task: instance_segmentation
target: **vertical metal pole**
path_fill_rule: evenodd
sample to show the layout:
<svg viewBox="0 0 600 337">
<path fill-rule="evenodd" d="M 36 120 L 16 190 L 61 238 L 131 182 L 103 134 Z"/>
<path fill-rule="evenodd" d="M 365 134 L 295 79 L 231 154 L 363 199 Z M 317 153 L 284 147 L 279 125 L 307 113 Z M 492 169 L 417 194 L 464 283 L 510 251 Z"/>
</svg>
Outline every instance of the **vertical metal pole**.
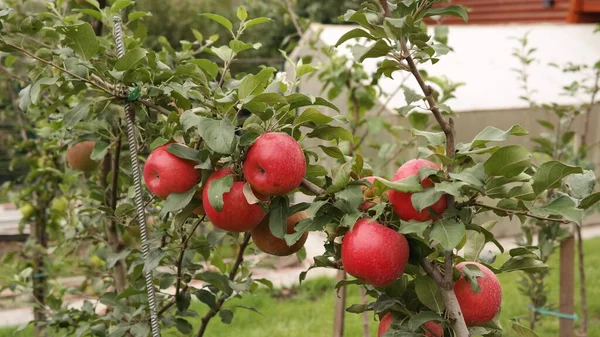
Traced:
<svg viewBox="0 0 600 337">
<path fill-rule="evenodd" d="M 126 114 L 126 123 L 127 135 L 130 151 L 130 156 L 135 194 L 134 198 L 138 223 L 139 223 L 142 247 L 142 253 L 145 261 L 149 254 L 149 244 L 144 207 L 142 196 L 141 174 L 138 162 L 138 147 L 135 135 L 134 119 L 135 115 L 134 105 L 129 103 L 125 106 Z M 150 313 L 150 324 L 153 337 L 161 337 L 159 327 L 152 270 L 144 270 L 144 274 L 147 290 L 148 302 Z M 125 52 L 121 19 L 118 15 L 113 17 L 114 27 L 114 36 L 116 44 L 119 59 L 124 56 Z"/>
</svg>

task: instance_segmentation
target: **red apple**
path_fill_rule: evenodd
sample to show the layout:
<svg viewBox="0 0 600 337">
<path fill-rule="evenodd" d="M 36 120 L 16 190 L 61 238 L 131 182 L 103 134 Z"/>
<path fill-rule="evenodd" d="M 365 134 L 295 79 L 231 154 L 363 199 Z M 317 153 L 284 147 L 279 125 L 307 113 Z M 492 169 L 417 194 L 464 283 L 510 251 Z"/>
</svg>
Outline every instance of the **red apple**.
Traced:
<svg viewBox="0 0 600 337">
<path fill-rule="evenodd" d="M 243 167 L 243 171 L 244 177 L 252 187 L 254 191 L 266 196 L 279 195 L 285 195 L 298 187 L 305 175 L 306 171 L 306 162 L 302 148 L 294 138 L 284 133 L 267 133 L 260 136 L 255 141 L 250 147 L 246 155 Z"/>
<path fill-rule="evenodd" d="M 366 211 L 378 203 L 380 198 L 375 196 L 375 187 L 369 188 L 361 184 L 361 188 L 363 192 L 363 200 L 364 200 L 359 209 L 363 211 Z M 361 179 L 367 181 L 373 185 L 376 179 L 381 179 L 380 177 L 374 176 L 369 176 Z"/>
<path fill-rule="evenodd" d="M 208 191 L 210 181 L 235 173 L 229 168 L 225 168 L 217 171 L 211 175 L 207 181 L 203 190 L 203 199 L 202 197 L 203 206 L 207 216 L 213 225 L 221 229 L 233 232 L 245 232 L 255 227 L 262 221 L 265 216 L 265 212 L 260 204 L 249 204 L 243 192 L 245 182 L 238 181 L 234 181 L 230 191 L 223 194 L 223 207 L 221 211 L 218 211 L 210 204 Z"/>
<path fill-rule="evenodd" d="M 84 141 L 74 145 L 67 150 L 67 161 L 73 169 L 87 172 L 92 170 L 97 167 L 97 162 L 91 159 L 91 155 L 96 142 L 93 141 Z"/>
<path fill-rule="evenodd" d="M 454 290 L 463 314 L 467 326 L 479 326 L 489 322 L 497 315 L 501 307 L 502 295 L 501 286 L 497 277 L 490 269 L 480 263 L 472 262 L 461 262 L 456 267 L 461 273 L 461 277 L 454 285 Z M 479 293 L 475 294 L 471 288 L 471 284 L 462 274 L 463 267 L 468 264 L 476 265 L 480 269 L 484 276 L 476 279 L 481 290 Z"/>
<path fill-rule="evenodd" d="M 407 221 L 414 220 L 422 222 L 435 219 L 429 210 L 433 210 L 436 214 L 441 215 L 447 207 L 446 195 L 442 195 L 437 202 L 419 212 L 414 208 L 411 199 L 412 193 L 406 193 L 390 190 L 388 192 L 389 199 L 394 211 L 402 220 Z M 418 175 L 419 170 L 423 167 L 430 167 L 438 170 L 441 168 L 434 163 L 423 159 L 413 159 L 402 165 L 396 172 L 393 178 L 393 181 L 401 180 L 409 177 L 413 175 Z M 428 177 L 421 182 L 421 185 L 425 188 L 433 187 L 433 182 Z"/>
<path fill-rule="evenodd" d="M 144 180 L 148 188 L 153 194 L 162 199 L 166 199 L 172 193 L 182 193 L 187 191 L 199 182 L 199 171 L 194 168 L 195 162 L 180 158 L 173 154 L 167 151 L 167 147 L 172 144 L 166 144 L 155 149 L 147 159 L 144 169 Z"/>
<path fill-rule="evenodd" d="M 341 254 L 343 266 L 347 273 L 376 287 L 383 287 L 391 284 L 402 275 L 409 258 L 409 245 L 404 235 L 382 225 L 372 219 L 361 219 L 356 222 L 354 227 L 344 236 L 341 247 Z"/>
<path fill-rule="evenodd" d="M 269 218 L 265 216 L 265 219 L 256 227 L 250 231 L 253 241 L 258 248 L 262 251 L 269 254 L 279 256 L 289 256 L 299 251 L 304 245 L 308 236 L 308 232 L 305 232 L 299 240 L 291 246 L 288 246 L 285 240 L 278 238 L 271 233 L 269 225 Z M 289 216 L 286 221 L 287 229 L 286 233 L 291 234 L 295 232 L 294 227 L 302 220 L 308 218 L 308 214 L 304 211 L 301 211 Z"/>
<path fill-rule="evenodd" d="M 424 323 L 426 329 L 425 336 L 430 337 L 443 337 L 443 330 L 441 324 L 431 321 Z M 382 318 L 379 325 L 378 332 L 378 337 L 382 337 L 390 328 L 394 320 L 394 318 L 391 312 L 387 312 Z"/>
</svg>

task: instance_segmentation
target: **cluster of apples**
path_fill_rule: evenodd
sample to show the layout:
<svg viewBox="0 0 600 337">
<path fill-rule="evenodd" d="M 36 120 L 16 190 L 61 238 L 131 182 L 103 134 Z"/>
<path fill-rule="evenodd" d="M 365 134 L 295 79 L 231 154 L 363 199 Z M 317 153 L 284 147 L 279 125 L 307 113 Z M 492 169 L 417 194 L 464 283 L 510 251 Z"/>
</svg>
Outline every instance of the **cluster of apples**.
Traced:
<svg viewBox="0 0 600 337">
<path fill-rule="evenodd" d="M 351 231 L 344 236 L 341 247 L 342 264 L 347 273 L 375 287 L 386 287 L 401 277 L 408 262 L 410 248 L 407 240 L 404 235 L 383 225 L 372 219 L 359 219 Z M 470 282 L 462 275 L 460 279 L 455 282 L 454 289 L 467 326 L 475 326 L 482 325 L 492 320 L 499 312 L 502 298 L 500 284 L 495 274 L 488 268 L 481 264 L 474 262 L 462 262 L 455 267 L 460 271 L 468 264 L 475 264 L 481 271 L 484 276 L 477 279 L 481 291 L 475 294 L 472 290 Z M 446 195 L 442 195 L 435 203 L 419 212 L 414 207 L 411 200 L 412 193 L 406 193 L 393 190 L 388 190 L 387 195 L 395 213 L 404 221 L 417 221 L 422 222 L 431 220 L 436 221 L 445 210 L 447 205 Z M 418 175 L 419 170 L 425 166 L 439 170 L 439 166 L 429 161 L 422 159 L 415 159 L 407 162 L 398 169 L 393 178 L 394 182 Z M 377 203 L 377 198 L 372 188 L 363 188 L 364 201 L 361 208 L 364 212 Z M 433 322 L 428 322 L 424 325 L 427 330 L 424 336 L 433 337 L 442 337 L 443 330 L 440 324 Z M 391 313 L 387 313 L 382 317 L 377 336 L 382 336 L 390 327 L 395 318 Z M 431 179 L 427 178 L 421 181 L 422 188 L 431 188 L 434 184 Z M 363 178 L 372 184 L 378 179 L 384 179 L 372 176 Z"/>
<path fill-rule="evenodd" d="M 202 200 L 202 204 L 193 212 L 200 215 L 206 215 L 214 226 L 223 230 L 234 232 L 243 232 L 250 231 L 254 242 L 258 248 L 267 253 L 280 256 L 290 255 L 301 249 L 307 239 L 308 233 L 304 234 L 300 240 L 290 247 L 281 239 L 274 236 L 269 229 L 269 219 L 260 203 L 249 203 L 244 193 L 244 186 L 248 183 L 256 199 L 266 203 L 273 196 L 289 194 L 300 185 L 306 173 L 306 162 L 303 150 L 294 138 L 284 133 L 271 132 L 260 135 L 247 151 L 243 165 L 243 174 L 237 175 L 232 168 L 226 167 L 214 170 L 195 197 Z M 155 149 L 147 159 L 144 169 L 144 180 L 149 190 L 159 198 L 166 199 L 170 194 L 186 192 L 200 182 L 200 171 L 196 169 L 193 161 L 180 158 L 166 150 L 172 144 L 166 144 Z M 221 210 L 215 209 L 209 201 L 209 184 L 213 181 L 231 175 L 234 181 L 230 190 L 222 195 L 223 206 Z M 295 224 L 309 217 L 302 211 L 289 216 L 286 222 L 288 234 L 294 233 Z"/>
</svg>

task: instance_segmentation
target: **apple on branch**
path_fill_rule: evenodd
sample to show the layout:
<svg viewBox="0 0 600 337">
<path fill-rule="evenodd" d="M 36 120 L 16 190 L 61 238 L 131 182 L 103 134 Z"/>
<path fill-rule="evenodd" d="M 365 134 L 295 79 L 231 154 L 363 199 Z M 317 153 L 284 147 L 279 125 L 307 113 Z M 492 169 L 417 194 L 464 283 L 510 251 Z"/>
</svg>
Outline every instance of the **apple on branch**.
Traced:
<svg viewBox="0 0 600 337">
<path fill-rule="evenodd" d="M 198 170 L 194 168 L 195 164 L 193 161 L 180 158 L 168 151 L 167 148 L 171 143 L 158 147 L 150 154 L 144 166 L 144 180 L 149 190 L 155 195 L 161 199 L 166 199 L 172 193 L 182 193 L 191 189 L 194 185 L 198 184 L 200 176 Z"/>
<path fill-rule="evenodd" d="M 299 251 L 304 245 L 308 237 L 308 232 L 305 232 L 297 242 L 290 246 L 286 243 L 286 241 L 273 235 L 269 226 L 269 218 L 265 216 L 265 219 L 256 227 L 250 231 L 254 243 L 260 250 L 266 253 L 277 256 L 289 256 Z M 300 211 L 288 217 L 286 221 L 286 234 L 293 234 L 295 231 L 294 227 L 301 221 L 309 218 L 307 213 L 304 211 Z"/>
<path fill-rule="evenodd" d="M 96 142 L 87 140 L 76 144 L 67 150 L 67 161 L 72 169 L 88 172 L 97 167 L 97 162 L 91 159 L 91 156 Z"/>
<path fill-rule="evenodd" d="M 301 183 L 306 173 L 306 161 L 303 150 L 296 140 L 287 134 L 279 132 L 273 132 L 260 135 L 250 147 L 246 155 L 243 165 L 243 171 L 244 177 L 251 186 L 253 190 L 265 196 L 284 195 L 296 189 Z"/>
<path fill-rule="evenodd" d="M 343 266 L 347 273 L 376 287 L 384 287 L 390 285 L 401 276 L 408 262 L 409 256 L 409 247 L 407 239 L 400 233 L 384 226 L 372 219 L 359 219 L 350 231 L 346 233 L 343 239 L 341 247 L 341 257 Z"/>
<path fill-rule="evenodd" d="M 388 196 L 394 211 L 402 220 L 407 221 L 413 220 L 423 222 L 435 219 L 433 214 L 432 216 L 432 211 L 439 216 L 444 212 L 447 207 L 446 195 L 442 195 L 434 204 L 418 212 L 415 208 L 412 202 L 411 197 L 414 193 L 406 193 L 393 190 L 388 190 Z M 392 181 L 397 181 L 402 180 L 414 175 L 418 175 L 420 169 L 424 167 L 429 167 L 438 170 L 441 168 L 434 163 L 424 159 L 413 159 L 402 165 L 396 172 Z M 429 188 L 434 185 L 430 178 L 426 178 L 421 181 L 422 188 Z"/>
<path fill-rule="evenodd" d="M 223 168 L 213 173 L 207 181 L 203 189 L 203 193 L 202 202 L 206 215 L 214 226 L 221 229 L 233 232 L 244 232 L 252 229 L 257 226 L 262 221 L 266 214 L 263 208 L 260 204 L 250 204 L 247 199 L 243 191 L 246 183 L 242 181 L 233 181 L 230 190 L 222 194 L 222 208 L 219 212 L 210 202 L 209 194 L 211 191 L 210 184 L 215 180 L 231 175 L 235 178 L 235 172 L 230 168 Z M 259 199 L 264 197 L 254 194 Z"/>
</svg>

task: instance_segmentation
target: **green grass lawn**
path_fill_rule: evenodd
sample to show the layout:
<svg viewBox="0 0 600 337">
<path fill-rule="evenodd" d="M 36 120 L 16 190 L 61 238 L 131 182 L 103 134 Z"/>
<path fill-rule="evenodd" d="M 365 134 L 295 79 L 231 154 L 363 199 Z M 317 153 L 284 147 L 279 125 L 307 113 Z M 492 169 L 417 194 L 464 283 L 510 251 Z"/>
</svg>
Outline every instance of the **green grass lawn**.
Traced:
<svg viewBox="0 0 600 337">
<path fill-rule="evenodd" d="M 328 337 L 332 335 L 333 315 L 335 296 L 333 289 L 335 281 L 330 279 L 317 279 L 304 282 L 300 288 L 292 290 L 293 296 L 281 297 L 281 291 L 274 291 L 274 294 L 263 291 L 256 295 L 230 301 L 227 307 L 235 311 L 234 322 L 230 325 L 222 324 L 218 318 L 212 320 L 205 336 L 216 337 L 242 336 L 247 337 Z M 600 336 L 600 289 L 595 281 L 600 277 L 600 270 L 596 266 L 600 265 L 600 254 L 595 254 L 595 248 L 600 245 L 600 237 L 585 241 L 586 260 L 588 283 L 588 303 L 590 318 L 588 336 Z M 518 293 L 517 284 L 520 277 L 518 273 L 500 275 L 503 291 L 502 323 L 506 330 L 504 336 L 509 337 L 517 337 L 510 329 L 510 318 L 528 315 L 527 299 Z M 536 329 L 539 337 L 558 337 L 558 319 L 546 315 Z M 346 318 L 346 337 L 362 337 L 361 315 L 347 313 Z M 549 277 L 549 284 L 554 302 L 558 302 L 558 253 L 551 258 L 550 265 L 554 266 Z M 348 305 L 360 302 L 358 287 L 349 287 Z M 263 315 L 241 308 L 234 308 L 238 305 L 258 308 Z M 202 314 L 207 309 L 197 302 L 192 306 Z M 0 330 L 0 337 L 13 336 L 10 329 Z M 19 337 L 32 337 L 31 329 L 15 335 Z M 182 336 L 175 331 L 170 330 L 162 335 L 169 337 Z M 372 337 L 376 336 L 377 322 L 372 321 L 371 325 Z M 196 318 L 193 326 L 198 327 Z"/>
</svg>

